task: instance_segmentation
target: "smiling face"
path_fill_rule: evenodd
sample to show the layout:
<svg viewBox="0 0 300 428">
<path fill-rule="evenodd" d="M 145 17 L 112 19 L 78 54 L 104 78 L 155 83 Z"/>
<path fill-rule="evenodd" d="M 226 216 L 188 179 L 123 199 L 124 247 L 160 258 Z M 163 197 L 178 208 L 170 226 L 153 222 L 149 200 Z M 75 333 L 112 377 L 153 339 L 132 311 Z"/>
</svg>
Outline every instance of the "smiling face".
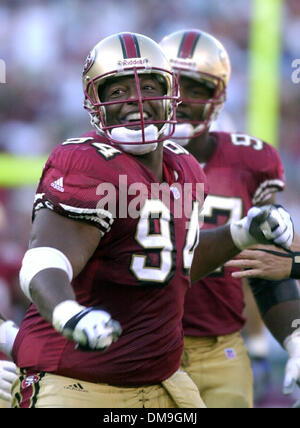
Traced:
<svg viewBox="0 0 300 428">
<path fill-rule="evenodd" d="M 112 78 L 107 80 L 103 85 L 99 87 L 99 97 L 102 103 L 105 103 L 105 125 L 108 127 L 119 125 L 135 130 L 152 123 L 161 122 L 157 124 L 158 129 L 162 128 L 166 113 L 165 112 L 164 103 L 163 99 L 155 100 L 156 97 L 161 97 L 166 94 L 166 90 L 155 74 L 139 74 L 137 79 L 134 75 Z"/>
<path fill-rule="evenodd" d="M 206 83 L 184 76 L 180 76 L 180 92 L 182 101 L 178 106 L 176 115 L 178 122 L 193 122 L 197 123 L 200 121 L 204 120 L 204 111 L 206 103 L 214 96 L 214 90 L 213 86 L 209 87 Z"/>
</svg>

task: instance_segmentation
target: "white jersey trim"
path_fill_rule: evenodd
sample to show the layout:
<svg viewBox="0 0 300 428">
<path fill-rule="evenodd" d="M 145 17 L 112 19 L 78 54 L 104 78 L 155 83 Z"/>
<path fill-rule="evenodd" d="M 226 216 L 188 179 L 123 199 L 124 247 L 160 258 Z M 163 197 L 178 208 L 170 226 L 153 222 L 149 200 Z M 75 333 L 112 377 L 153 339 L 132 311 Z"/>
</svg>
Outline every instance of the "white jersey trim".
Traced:
<svg viewBox="0 0 300 428">
<path fill-rule="evenodd" d="M 267 180 L 261 184 L 260 185 L 257 189 L 253 197 L 252 201 L 253 205 L 263 202 L 268 199 L 271 194 L 284 189 L 285 185 L 285 184 L 282 180 L 278 179 L 275 179 L 271 180 Z"/>
<path fill-rule="evenodd" d="M 101 208 L 82 208 L 66 205 L 68 204 L 59 203 L 60 208 L 65 212 L 67 217 L 72 219 L 79 220 L 84 220 L 88 222 L 93 224 L 97 224 L 102 236 L 109 232 L 114 221 L 113 215 L 108 211 Z M 35 202 L 34 211 L 36 212 L 43 208 L 47 208 L 55 212 L 55 208 L 52 203 L 45 199 L 45 193 L 40 193 L 35 195 Z"/>
</svg>

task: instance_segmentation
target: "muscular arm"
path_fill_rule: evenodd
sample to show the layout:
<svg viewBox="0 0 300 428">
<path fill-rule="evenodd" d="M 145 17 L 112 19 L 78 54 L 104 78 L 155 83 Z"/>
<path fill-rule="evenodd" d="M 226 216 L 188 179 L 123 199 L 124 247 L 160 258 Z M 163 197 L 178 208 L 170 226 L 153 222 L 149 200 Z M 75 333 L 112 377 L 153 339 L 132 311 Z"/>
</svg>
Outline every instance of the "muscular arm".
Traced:
<svg viewBox="0 0 300 428">
<path fill-rule="evenodd" d="M 200 236 L 200 241 L 195 251 L 191 271 L 191 281 L 193 282 L 198 280 L 207 275 L 236 255 L 241 251 L 234 245 L 230 231 L 230 226 L 223 226 L 213 230 L 201 231 Z"/>
<path fill-rule="evenodd" d="M 283 346 L 284 340 L 295 331 L 295 321 L 300 320 L 300 296 L 299 299 L 290 301 L 284 302 L 272 307 L 263 317 L 265 323 L 268 328 L 279 343 Z"/>
<path fill-rule="evenodd" d="M 43 247 L 52 247 L 57 249 L 64 253 L 71 263 L 75 277 L 80 273 L 93 254 L 100 241 L 100 232 L 94 227 L 78 221 L 74 221 L 63 217 L 47 209 L 43 209 L 37 213 L 32 229 L 30 243 L 30 248 Z M 52 313 L 54 308 L 60 303 L 66 300 L 75 300 L 75 296 L 66 273 L 62 270 L 50 268 L 42 271 L 35 275 L 31 282 L 30 287 L 31 294 L 33 301 L 41 314 L 48 322 L 52 322 Z"/>
</svg>

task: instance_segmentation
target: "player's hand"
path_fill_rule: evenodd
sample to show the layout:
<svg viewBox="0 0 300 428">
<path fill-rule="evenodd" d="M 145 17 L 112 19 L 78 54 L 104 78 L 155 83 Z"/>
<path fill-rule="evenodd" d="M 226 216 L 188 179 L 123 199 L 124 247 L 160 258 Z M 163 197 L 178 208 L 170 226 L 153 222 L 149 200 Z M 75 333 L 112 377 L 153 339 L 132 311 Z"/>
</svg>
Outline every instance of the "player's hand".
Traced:
<svg viewBox="0 0 300 428">
<path fill-rule="evenodd" d="M 274 205 L 269 205 L 271 206 L 255 207 L 250 209 L 247 215 L 247 226 L 250 234 L 255 238 L 258 243 L 265 244 L 269 244 L 273 243 L 284 248 L 290 248 L 294 237 L 294 229 L 292 220 L 288 212 L 283 207 Z"/>
<path fill-rule="evenodd" d="M 259 249 L 256 244 L 254 247 L 243 251 L 235 257 L 236 258 L 224 264 L 227 267 L 237 268 L 242 270 L 231 273 L 234 278 L 261 278 L 269 280 L 279 281 L 286 278 L 289 278 L 291 273 L 293 258 L 284 250 L 274 246 L 261 246 Z"/>
<path fill-rule="evenodd" d="M 73 301 L 65 301 L 60 304 L 54 309 L 53 316 L 53 324 L 56 329 L 66 337 L 76 342 L 79 349 L 88 351 L 91 350 L 96 350 L 105 351 L 112 343 L 117 341 L 122 332 L 122 329 L 118 321 L 113 320 L 108 312 L 96 307 L 91 307 L 87 308 L 79 305 Z"/>
<path fill-rule="evenodd" d="M 242 250 L 258 243 L 263 244 L 274 244 L 286 248 L 290 248 L 294 237 L 294 232 L 293 223 L 289 214 L 285 209 L 280 206 L 270 205 L 259 207 L 254 207 L 250 209 L 246 217 L 239 221 L 231 224 L 231 233 L 233 241 L 238 248 Z"/>
<path fill-rule="evenodd" d="M 7 361 L 2 361 L 1 359 L 0 364 L 0 399 L 10 402 L 12 397 L 11 395 L 11 391 L 12 385 L 17 378 L 18 377 L 17 373 L 16 366 L 13 362 Z"/>
</svg>

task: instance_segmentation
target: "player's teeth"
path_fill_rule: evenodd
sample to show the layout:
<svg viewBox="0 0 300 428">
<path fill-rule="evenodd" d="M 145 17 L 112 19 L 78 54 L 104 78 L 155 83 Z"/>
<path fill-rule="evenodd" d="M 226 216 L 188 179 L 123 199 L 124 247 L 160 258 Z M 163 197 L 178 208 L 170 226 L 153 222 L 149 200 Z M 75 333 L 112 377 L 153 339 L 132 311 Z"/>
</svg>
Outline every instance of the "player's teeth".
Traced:
<svg viewBox="0 0 300 428">
<path fill-rule="evenodd" d="M 140 119 L 140 114 L 138 113 L 134 113 L 127 115 L 126 118 L 127 121 L 139 121 Z M 148 118 L 148 115 L 145 113 L 143 113 L 143 118 L 146 119 Z"/>
</svg>

